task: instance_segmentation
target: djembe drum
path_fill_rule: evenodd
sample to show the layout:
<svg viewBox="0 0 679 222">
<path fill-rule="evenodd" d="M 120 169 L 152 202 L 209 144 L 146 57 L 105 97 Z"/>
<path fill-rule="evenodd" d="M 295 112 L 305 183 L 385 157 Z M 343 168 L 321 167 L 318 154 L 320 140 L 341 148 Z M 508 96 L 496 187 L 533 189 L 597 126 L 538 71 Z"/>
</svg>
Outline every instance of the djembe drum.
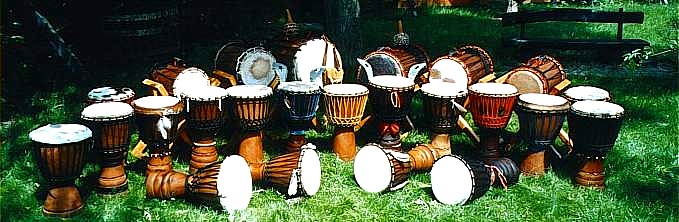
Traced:
<svg viewBox="0 0 679 222">
<path fill-rule="evenodd" d="M 367 144 L 357 153 L 354 163 L 354 175 L 357 183 L 365 191 L 373 193 L 380 192 L 387 190 L 393 191 L 402 188 L 407 184 L 410 170 L 411 170 L 411 164 L 409 155 L 404 153 L 382 148 L 379 144 Z"/>
<path fill-rule="evenodd" d="M 135 92 L 131 89 L 126 87 L 122 88 L 115 88 L 106 86 L 108 87 L 101 87 L 93 89 L 88 92 L 87 99 L 87 104 L 89 105 L 97 103 L 108 102 L 123 102 L 129 104 L 134 100 L 135 96 Z"/>
<path fill-rule="evenodd" d="M 368 84 L 370 92 L 370 99 L 372 106 L 377 118 L 381 121 L 378 122 L 379 143 L 383 148 L 390 149 L 397 151 L 401 151 L 400 133 L 400 122 L 404 120 L 409 113 L 411 100 L 414 95 L 415 84 L 413 80 L 400 76 L 386 75 L 369 77 L 370 81 Z"/>
<path fill-rule="evenodd" d="M 605 188 L 604 160 L 608 152 L 613 148 L 622 125 L 624 109 L 620 106 L 612 103 L 600 101 L 580 101 L 572 104 L 567 119 L 569 126 L 569 136 L 572 140 L 574 153 L 579 162 L 578 171 L 574 179 L 576 184 L 587 187 Z"/>
<path fill-rule="evenodd" d="M 459 156 L 455 155 L 447 155 L 437 160 L 431 170 L 431 188 L 434 195 L 437 200 L 444 204 L 457 205 L 463 205 L 479 198 L 487 192 L 491 184 L 491 171 L 481 161 L 471 160 L 466 160 Z"/>
<path fill-rule="evenodd" d="M 50 124 L 31 131 L 29 135 L 35 146 L 36 158 L 39 168 L 43 176 L 47 181 L 50 189 L 44 203 L 42 210 L 44 215 L 63 217 L 70 217 L 84 207 L 80 194 L 74 183 L 76 178 L 81 174 L 85 161 L 85 153 L 92 147 L 92 131 L 83 125 L 73 124 Z"/>
<path fill-rule="evenodd" d="M 523 161 L 520 166 L 522 173 L 530 175 L 543 175 L 546 166 L 545 159 L 545 151 L 549 148 L 553 149 L 553 142 L 562 126 L 565 117 L 570 107 L 569 101 L 561 97 L 545 94 L 540 94 L 528 93 L 519 96 L 515 110 L 518 116 L 520 127 L 519 134 L 528 144 L 528 155 Z"/>
<path fill-rule="evenodd" d="M 356 154 L 355 132 L 354 127 L 358 126 L 360 122 L 367 103 L 369 90 L 364 86 L 356 84 L 331 84 L 323 87 L 323 95 L 325 114 L 328 121 L 336 126 L 333 136 L 332 145 L 334 153 L 343 161 L 353 160 Z"/>
<path fill-rule="evenodd" d="M 607 102 L 611 100 L 611 97 L 608 91 L 597 87 L 589 86 L 575 86 L 577 87 L 572 87 L 568 89 L 563 92 L 562 96 L 568 100 L 569 102 L 574 103 L 578 101 L 605 101 Z"/>
<path fill-rule="evenodd" d="M 263 179 L 266 184 L 270 184 L 282 190 L 289 197 L 306 196 L 313 196 L 318 190 L 320 186 L 321 172 L 320 159 L 318 154 L 315 150 L 315 146 L 311 144 L 306 144 L 301 147 L 299 151 L 293 152 L 276 157 L 267 162 L 264 166 L 253 179 L 253 181 L 258 181 Z"/>
<path fill-rule="evenodd" d="M 238 126 L 241 130 L 243 134 L 239 144 L 238 152 L 248 163 L 251 168 L 253 178 L 257 178 L 257 169 L 263 168 L 264 160 L 262 134 L 262 130 L 270 121 L 272 113 L 273 103 L 272 97 L 273 92 L 270 87 L 263 85 L 237 85 L 226 89 L 229 96 L 229 106 L 232 111 L 232 119 Z"/>
<path fill-rule="evenodd" d="M 550 56 L 544 55 L 539 55 L 528 60 L 524 65 L 535 69 L 540 72 L 541 76 L 543 76 L 547 83 L 547 86 L 550 90 L 548 93 L 552 94 L 551 90 L 556 90 L 554 89 L 555 86 L 565 80 L 567 80 L 567 74 L 564 68 L 559 61 L 554 58 Z"/>
<path fill-rule="evenodd" d="M 481 157 L 486 163 L 490 163 L 494 159 L 501 157 L 502 153 L 499 141 L 500 139 L 500 130 L 504 128 L 508 124 L 518 93 L 517 88 L 509 84 L 489 83 L 477 83 L 469 86 L 469 105 L 468 109 L 471 113 L 474 121 L 479 127 L 481 134 L 481 144 L 482 148 Z"/>
<path fill-rule="evenodd" d="M 494 73 L 494 67 L 492 59 L 487 51 L 480 47 L 471 45 L 463 46 L 452 53 L 452 57 L 454 57 L 461 61 L 464 64 L 468 71 L 467 79 L 468 81 L 467 85 L 478 82 L 483 78 Z"/>
<path fill-rule="evenodd" d="M 213 163 L 199 169 L 194 173 L 188 175 L 184 173 L 175 171 L 163 172 L 154 172 L 148 175 L 146 179 L 146 196 L 150 198 L 169 199 L 177 197 L 190 197 L 207 204 L 218 205 L 223 209 L 231 213 L 237 210 L 242 210 L 246 209 L 252 196 L 252 180 L 249 167 L 246 162 L 242 157 L 235 155 L 227 156 L 223 161 Z"/>
<path fill-rule="evenodd" d="M 422 85 L 421 90 L 424 96 L 423 103 L 424 109 L 424 113 L 429 116 L 428 121 L 432 131 L 431 142 L 432 147 L 437 150 L 442 155 L 450 154 L 451 150 L 450 135 L 456 126 L 457 117 L 462 114 L 462 105 L 467 95 L 467 86 L 462 84 L 433 82 Z"/>
<path fill-rule="evenodd" d="M 547 79 L 539 72 L 541 71 L 531 67 L 521 66 L 511 70 L 505 74 L 507 77 L 504 83 L 510 84 L 516 87 L 520 94 L 529 93 L 548 93 L 550 88 Z"/>
<path fill-rule="evenodd" d="M 187 121 L 193 143 L 189 172 L 192 173 L 198 169 L 217 161 L 218 157 L 214 136 L 225 123 L 225 118 L 227 91 L 222 88 L 214 86 L 208 86 L 200 88 L 194 89 L 182 93 L 181 96 L 184 101 Z"/>
<path fill-rule="evenodd" d="M 96 190 L 100 193 L 107 194 L 115 194 L 128 191 L 128 181 L 124 166 L 127 153 L 130 142 L 129 137 L 132 126 L 132 117 L 134 112 L 131 106 L 126 103 L 118 102 L 107 102 L 103 103 L 98 103 L 87 106 L 81 113 L 81 118 L 92 131 L 94 140 L 94 148 L 97 154 L 101 168 L 100 176 L 97 180 Z"/>
<path fill-rule="evenodd" d="M 310 125 L 310 121 L 316 116 L 316 112 L 319 106 L 320 97 L 321 93 L 321 89 L 319 85 L 314 83 L 297 81 L 291 82 L 282 82 L 278 88 L 279 94 L 282 98 L 281 100 L 289 121 L 288 126 L 290 138 L 287 144 L 286 149 L 290 152 L 298 151 L 302 145 L 306 143 L 304 136 Z"/>
<path fill-rule="evenodd" d="M 170 145 L 176 137 L 179 119 L 183 109 L 183 105 L 178 98 L 170 96 L 147 96 L 135 100 L 131 103 L 135 113 L 135 120 L 139 134 L 139 138 L 147 144 L 148 156 L 148 162 L 146 171 L 147 175 L 151 172 L 156 171 L 168 172 L 172 170 L 172 163 Z"/>
</svg>

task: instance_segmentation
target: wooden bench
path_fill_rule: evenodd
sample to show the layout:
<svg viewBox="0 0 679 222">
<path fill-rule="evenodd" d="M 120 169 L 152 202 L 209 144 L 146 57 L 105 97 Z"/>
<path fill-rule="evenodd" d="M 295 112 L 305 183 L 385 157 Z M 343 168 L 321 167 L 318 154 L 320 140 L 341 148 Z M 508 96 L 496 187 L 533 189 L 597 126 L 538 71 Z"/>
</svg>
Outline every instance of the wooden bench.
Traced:
<svg viewBox="0 0 679 222">
<path fill-rule="evenodd" d="M 619 53 L 645 47 L 651 45 L 647 41 L 640 39 L 623 39 L 623 24 L 628 23 L 635 23 L 639 24 L 643 23 L 644 17 L 644 12 L 623 12 L 623 8 L 619 8 L 618 12 L 598 11 L 594 11 L 587 9 L 554 9 L 546 11 L 542 11 L 532 12 L 526 11 L 507 13 L 503 14 L 502 19 L 502 27 L 520 25 L 520 29 L 519 36 L 503 40 L 504 46 L 518 46 L 519 50 L 526 49 L 542 49 L 546 48 L 580 50 L 586 49 L 599 50 L 607 50 L 608 57 L 614 52 Z M 526 24 L 533 23 L 540 23 L 543 22 L 575 22 L 598 23 L 617 23 L 617 35 L 615 39 L 565 39 L 543 38 L 534 38 L 526 37 Z"/>
</svg>

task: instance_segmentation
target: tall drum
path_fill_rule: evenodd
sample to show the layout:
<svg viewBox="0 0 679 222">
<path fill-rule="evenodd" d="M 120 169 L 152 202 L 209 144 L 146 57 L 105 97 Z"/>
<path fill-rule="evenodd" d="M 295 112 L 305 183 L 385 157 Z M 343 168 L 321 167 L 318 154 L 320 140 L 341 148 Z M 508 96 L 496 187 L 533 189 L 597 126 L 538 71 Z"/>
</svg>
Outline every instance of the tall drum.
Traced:
<svg viewBox="0 0 679 222">
<path fill-rule="evenodd" d="M 238 150 L 239 154 L 246 160 L 251 168 L 253 178 L 257 177 L 256 173 L 258 169 L 263 168 L 264 160 L 262 134 L 262 130 L 270 121 L 272 113 L 273 103 L 272 97 L 273 92 L 270 87 L 263 85 L 237 85 L 226 89 L 229 96 L 229 106 L 232 111 L 232 119 L 238 126 L 243 134 L 240 141 Z"/>
<path fill-rule="evenodd" d="M 134 100 L 135 96 L 135 92 L 131 89 L 126 87 L 120 88 L 116 88 L 105 86 L 107 87 L 101 87 L 93 89 L 88 93 L 87 98 L 87 104 L 89 105 L 97 103 L 108 102 L 123 102 L 129 104 Z"/>
<path fill-rule="evenodd" d="M 101 168 L 101 172 L 96 184 L 97 192 L 105 194 L 116 194 L 128 191 L 128 181 L 124 166 L 125 160 L 130 142 L 129 137 L 130 131 L 132 127 L 132 117 L 134 112 L 131 106 L 126 103 L 118 102 L 107 102 L 105 103 L 98 103 L 87 106 L 81 113 L 81 118 L 92 131 L 94 140 L 94 146 Z"/>
<path fill-rule="evenodd" d="M 227 91 L 222 88 L 214 86 L 208 86 L 200 88 L 194 89 L 182 93 L 181 96 L 184 101 L 185 106 L 185 111 L 188 122 L 189 132 L 193 142 L 189 172 L 192 173 L 198 169 L 217 161 L 218 157 L 214 136 L 224 124 L 226 120 L 226 105 Z"/>
<path fill-rule="evenodd" d="M 357 153 L 354 163 L 354 174 L 356 181 L 361 188 L 367 192 L 375 193 L 389 190 L 393 191 L 402 188 L 407 184 L 409 175 L 411 168 L 409 155 L 404 153 L 382 148 L 379 144 L 367 144 Z"/>
<path fill-rule="evenodd" d="M 622 124 L 624 109 L 620 106 L 612 103 L 600 101 L 580 101 L 574 103 L 571 107 L 567 118 L 569 126 L 569 136 L 573 142 L 573 150 L 580 163 L 578 172 L 575 177 L 575 183 L 581 186 L 603 188 L 605 188 L 604 159 L 613 147 L 620 131 Z"/>
<path fill-rule="evenodd" d="M 500 130 L 506 127 L 510 119 L 515 102 L 518 95 L 518 89 L 510 84 L 488 83 L 477 83 L 469 87 L 469 105 L 468 110 L 471 112 L 474 122 L 479 126 L 481 134 L 481 143 L 482 149 L 481 157 L 487 163 L 502 156 L 502 150 L 499 142 L 500 136 Z"/>
<path fill-rule="evenodd" d="M 35 145 L 36 158 L 39 168 L 43 176 L 47 181 L 50 188 L 42 209 L 43 214 L 50 216 L 65 217 L 70 217 L 84 207 L 80 194 L 74 183 L 77 178 L 82 172 L 84 164 L 85 152 L 89 150 L 92 146 L 92 131 L 83 125 L 73 124 L 49 124 L 41 127 L 30 132 L 29 136 Z"/>
<path fill-rule="evenodd" d="M 415 84 L 413 80 L 402 76 L 385 75 L 369 77 L 370 100 L 377 118 L 379 119 L 378 128 L 378 136 L 379 143 L 383 148 L 390 149 L 397 151 L 401 151 L 400 133 L 400 122 L 404 120 L 409 113 L 411 101 L 414 94 Z"/>
<path fill-rule="evenodd" d="M 553 142 L 561 128 L 566 115 L 570 107 L 569 102 L 562 97 L 544 94 L 536 94 L 530 93 L 519 95 L 515 110 L 519 118 L 520 129 L 519 134 L 528 144 L 528 155 L 523 161 L 520 166 L 522 173 L 530 175 L 540 175 L 544 174 L 545 166 L 545 151 L 549 148 L 553 148 Z"/>
<path fill-rule="evenodd" d="M 305 138 L 304 136 L 310 125 L 311 120 L 316 116 L 316 112 L 319 106 L 320 97 L 322 91 L 319 85 L 314 83 L 297 81 L 291 82 L 282 82 L 278 88 L 282 103 L 289 122 L 288 125 L 290 139 L 287 144 L 286 149 L 290 152 L 298 151 L 302 145 L 306 144 Z"/>
<path fill-rule="evenodd" d="M 450 135 L 456 126 L 456 121 L 458 117 L 462 112 L 460 108 L 467 96 L 467 86 L 462 84 L 435 82 L 422 85 L 421 90 L 424 96 L 423 102 L 424 110 L 428 117 L 427 119 L 432 131 L 431 144 L 433 148 L 438 150 L 440 154 L 451 154 Z"/>
<path fill-rule="evenodd" d="M 140 139 L 148 145 L 148 163 L 146 172 L 148 176 L 149 172 L 157 171 L 168 172 L 172 170 L 172 164 L 170 144 L 176 138 L 179 119 L 183 109 L 183 105 L 178 98 L 170 96 L 147 96 L 135 100 L 131 103 L 135 113 L 135 120 L 139 134 Z"/>
<path fill-rule="evenodd" d="M 356 84 L 331 84 L 323 87 L 323 96 L 325 112 L 325 116 L 330 123 L 336 125 L 335 131 L 333 136 L 332 145 L 334 153 L 341 159 L 345 161 L 353 160 L 356 154 L 356 147 L 354 127 L 359 125 L 367 103 L 369 90 L 364 86 Z"/>
</svg>

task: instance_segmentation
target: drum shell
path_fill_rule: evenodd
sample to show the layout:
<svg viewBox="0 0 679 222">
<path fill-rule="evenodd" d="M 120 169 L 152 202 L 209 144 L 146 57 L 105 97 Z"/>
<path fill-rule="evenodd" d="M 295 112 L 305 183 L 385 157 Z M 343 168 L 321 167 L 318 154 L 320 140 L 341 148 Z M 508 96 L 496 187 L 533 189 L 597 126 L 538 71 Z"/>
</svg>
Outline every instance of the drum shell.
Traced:
<svg viewBox="0 0 679 222">
<path fill-rule="evenodd" d="M 554 58 L 550 56 L 544 55 L 540 55 L 542 56 L 537 56 L 530 59 L 525 63 L 525 66 L 533 68 L 538 71 L 543 76 L 546 81 L 547 88 L 550 89 L 554 87 L 567 78 L 567 74 L 564 69 L 560 62 Z"/>
<path fill-rule="evenodd" d="M 410 160 L 404 161 L 400 160 L 388 151 L 387 150 L 386 154 L 390 162 L 391 168 L 392 170 L 391 181 L 388 188 L 391 190 L 398 189 L 408 181 L 409 175 L 411 169 L 411 165 Z M 396 152 L 398 151 L 391 151 Z"/>
<path fill-rule="evenodd" d="M 308 92 L 300 92 L 284 90 L 279 90 L 279 94 L 285 108 L 288 118 L 292 121 L 309 121 L 314 118 L 319 105 L 321 93 L 321 89 L 312 91 Z"/>
<path fill-rule="evenodd" d="M 186 118 L 188 122 L 189 127 L 193 129 L 204 130 L 216 130 L 220 128 L 224 124 L 226 115 L 225 112 L 227 108 L 226 103 L 226 98 L 215 100 L 197 100 L 188 98 L 185 100 L 186 106 Z"/>
<path fill-rule="evenodd" d="M 493 160 L 491 164 L 493 166 L 497 167 L 500 172 L 502 173 L 506 180 L 506 186 L 510 186 L 517 183 L 519 181 L 520 173 L 521 173 L 519 168 L 516 164 L 515 162 L 508 158 L 498 158 L 500 159 Z M 493 186 L 499 187 L 502 185 L 501 184 L 496 177 L 494 185 Z"/>
<path fill-rule="evenodd" d="M 604 158 L 613 147 L 618 136 L 622 125 L 622 115 L 611 118 L 603 118 L 584 115 L 571 109 L 567 114 L 567 118 L 569 129 L 569 137 L 573 142 L 573 150 L 575 154 L 591 158 Z"/>
<path fill-rule="evenodd" d="M 470 101 L 468 110 L 471 111 L 474 122 L 481 127 L 496 129 L 500 129 L 506 127 L 512 114 L 512 110 L 516 102 L 518 93 L 501 95 L 489 95 L 470 90 L 469 93 L 469 101 Z"/>
<path fill-rule="evenodd" d="M 270 95 L 261 97 L 229 97 L 228 102 L 228 107 L 231 107 L 232 113 L 231 112 L 232 118 L 242 130 L 249 131 L 258 131 L 263 129 L 270 121 L 272 113 L 273 101 Z"/>
<path fill-rule="evenodd" d="M 452 100 L 459 104 L 464 104 L 467 94 L 461 94 L 457 97 L 443 97 L 427 93 L 424 93 L 423 103 L 424 109 L 424 113 L 428 114 L 430 118 L 428 120 L 432 128 L 432 131 L 436 133 L 450 133 L 456 126 L 456 117 L 462 113 L 458 110 L 452 108 L 453 105 Z"/>
<path fill-rule="evenodd" d="M 380 119 L 387 121 L 399 121 L 405 118 L 409 114 L 412 98 L 414 94 L 415 85 L 403 88 L 389 87 L 381 86 L 373 83 L 369 83 L 368 86 L 370 92 L 369 95 L 373 110 Z M 399 104 L 394 104 L 392 94 L 397 97 L 396 102 Z"/>
<path fill-rule="evenodd" d="M 430 58 L 425 49 L 419 45 L 413 44 L 407 47 L 382 47 L 374 51 L 367 54 L 364 58 L 372 67 L 374 76 L 385 75 L 397 75 L 405 77 L 408 77 L 409 71 L 412 66 L 419 63 L 423 63 L 428 64 Z M 357 69 L 357 78 L 358 82 L 368 82 L 367 76 L 362 66 L 359 65 Z M 381 61 L 377 59 L 377 55 L 386 56 L 397 63 L 395 67 L 389 67 L 383 60 Z"/>
<path fill-rule="evenodd" d="M 527 107 L 519 103 L 515 109 L 519 119 L 520 130 L 519 131 L 519 135 L 528 142 L 532 146 L 529 146 L 530 151 L 537 152 L 546 149 L 546 146 L 551 145 L 561 129 L 568 110 L 568 104 L 555 110 L 540 110 Z"/>
<path fill-rule="evenodd" d="M 131 131 L 133 118 L 131 115 L 110 119 L 83 119 L 86 126 L 92 130 L 94 141 L 94 148 L 98 155 L 97 155 L 103 167 L 117 166 L 123 164 L 123 160 L 126 158 L 130 142 L 129 136 Z"/>
<path fill-rule="evenodd" d="M 368 91 L 358 92 L 352 95 L 339 95 L 324 91 L 323 95 L 325 114 L 329 122 L 341 127 L 353 127 L 359 124 L 363 115 L 368 98 Z"/>
<path fill-rule="evenodd" d="M 147 114 L 143 113 L 135 112 L 135 120 L 137 128 L 139 131 L 139 138 L 148 144 L 167 144 L 175 140 L 177 133 L 178 124 L 180 120 L 180 115 L 179 113 L 164 115 L 169 119 L 171 123 L 171 127 L 167 134 L 167 139 L 163 138 L 161 133 L 158 129 L 157 124 L 162 116 L 154 114 Z"/>
<path fill-rule="evenodd" d="M 293 173 L 295 173 L 295 169 L 301 170 L 300 165 L 301 158 L 303 154 L 302 152 L 294 152 L 286 154 L 274 158 L 265 164 L 264 173 L 265 181 L 281 189 L 287 190 L 290 185 L 298 186 L 298 192 L 302 191 L 301 184 L 290 184 L 290 180 L 292 179 Z"/>
<path fill-rule="evenodd" d="M 93 141 L 91 137 L 82 141 L 57 145 L 34 142 L 38 166 L 42 174 L 48 182 L 54 185 L 68 184 L 73 182 L 82 172 L 85 161 L 85 153 L 93 146 Z"/>
<path fill-rule="evenodd" d="M 222 162 L 216 162 L 203 167 L 205 168 L 198 169 L 195 173 L 188 176 L 187 181 L 186 189 L 192 196 L 204 201 L 212 203 L 216 203 L 218 201 L 219 197 L 217 188 L 218 184 L 218 175 L 219 177 Z"/>
<path fill-rule="evenodd" d="M 494 74 L 494 67 L 493 62 L 489 54 L 483 49 L 479 47 L 475 46 L 465 46 L 458 49 L 451 55 L 463 63 L 469 72 L 468 75 L 468 83 L 472 84 L 477 82 L 482 78 L 490 74 Z"/>
<path fill-rule="evenodd" d="M 171 64 L 166 67 L 161 68 L 155 67 L 152 71 L 149 77 L 152 80 L 161 84 L 170 95 L 173 95 L 173 85 L 175 80 L 179 74 L 184 70 L 188 68 L 185 64 Z"/>
</svg>

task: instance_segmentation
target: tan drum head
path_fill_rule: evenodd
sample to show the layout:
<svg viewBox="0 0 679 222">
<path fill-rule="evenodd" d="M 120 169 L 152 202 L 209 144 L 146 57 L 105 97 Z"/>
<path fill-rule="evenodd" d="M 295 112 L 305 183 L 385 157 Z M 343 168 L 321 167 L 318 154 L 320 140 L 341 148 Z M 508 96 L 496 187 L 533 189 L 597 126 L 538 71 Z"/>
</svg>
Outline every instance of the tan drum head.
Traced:
<svg viewBox="0 0 679 222">
<path fill-rule="evenodd" d="M 599 118 L 620 118 L 624 112 L 624 108 L 616 104 L 608 102 L 602 101 L 578 101 L 571 106 L 571 110 L 579 115 L 584 116 Z"/>
<path fill-rule="evenodd" d="M 456 83 L 436 82 L 433 82 L 422 85 L 421 89 L 423 93 L 428 96 L 443 98 L 457 98 L 465 96 L 467 93 L 467 85 Z"/>
<path fill-rule="evenodd" d="M 369 93 L 368 92 L 368 88 L 362 85 L 356 84 L 330 84 L 332 85 L 327 85 L 323 87 L 324 92 L 328 93 L 329 94 L 340 96 L 344 96 L 348 95 L 350 96 Z"/>
<path fill-rule="evenodd" d="M 518 93 L 518 89 L 514 86 L 509 84 L 495 83 L 477 83 L 475 84 L 474 84 L 469 87 L 469 91 L 475 92 L 480 94 L 491 95 L 509 95 Z"/>
<path fill-rule="evenodd" d="M 274 72 L 273 67 L 276 60 L 270 52 L 261 47 L 255 47 L 247 50 L 240 55 L 236 69 L 239 76 L 243 83 L 247 85 L 267 85 L 274 79 L 276 74 Z"/>
<path fill-rule="evenodd" d="M 229 96 L 235 98 L 260 98 L 264 97 L 271 96 L 273 92 L 271 88 L 265 85 L 236 85 L 226 89 Z"/>
<path fill-rule="evenodd" d="M 429 75 L 429 82 L 438 82 L 457 83 L 465 85 L 465 86 L 469 84 L 469 72 L 464 64 L 456 58 L 448 56 L 444 56 L 436 60 L 431 67 Z"/>
<path fill-rule="evenodd" d="M 379 147 L 371 145 L 365 146 L 358 152 L 354 161 L 354 175 L 357 182 L 360 187 L 367 192 L 374 193 L 381 192 L 387 189 L 391 183 L 392 173 L 392 169 L 391 162 L 385 152 Z"/>
<path fill-rule="evenodd" d="M 551 110 L 555 111 L 568 110 L 569 108 L 568 100 L 562 97 L 547 94 L 531 93 L 527 93 L 519 96 L 518 99 L 517 105 L 527 108 L 535 110 Z"/>
<path fill-rule="evenodd" d="M 172 85 L 173 89 L 173 93 L 175 96 L 179 96 L 183 93 L 187 92 L 207 86 L 211 85 L 210 84 L 207 74 L 202 70 L 195 67 L 191 67 L 183 70 L 177 76 Z"/>
<path fill-rule="evenodd" d="M 606 90 L 599 88 L 591 86 L 579 86 L 573 87 L 568 89 L 563 93 L 564 97 L 572 101 L 572 102 L 577 101 L 591 100 L 596 101 L 610 101 L 610 94 Z"/>
<path fill-rule="evenodd" d="M 384 87 L 397 88 L 406 88 L 414 86 L 415 84 L 413 80 L 402 76 L 381 75 L 383 76 L 375 76 L 370 79 L 370 83 L 376 85 Z"/>
<path fill-rule="evenodd" d="M 442 203 L 454 205 L 460 205 L 465 203 L 470 199 L 474 185 L 474 177 L 471 172 L 471 170 L 467 165 L 467 164 L 457 157 L 451 156 L 444 156 L 435 162 L 431 171 L 431 179 L 432 191 L 436 199 Z"/>
<path fill-rule="evenodd" d="M 219 198 L 219 201 L 224 210 L 228 211 L 231 215 L 235 210 L 245 210 L 249 204 L 252 196 L 252 179 L 249 166 L 248 166 L 246 161 L 240 156 L 236 155 L 232 155 L 225 158 L 222 163 L 217 179 L 217 190 Z"/>
<path fill-rule="evenodd" d="M 133 114 L 134 110 L 129 104 L 121 102 L 107 102 L 103 103 L 96 103 L 85 107 L 81 113 L 81 118 L 86 120 L 97 121 L 95 120 L 113 119 L 129 117 Z"/>
<path fill-rule="evenodd" d="M 527 93 L 547 93 L 548 89 L 546 80 L 536 71 L 531 68 L 524 67 L 520 67 L 512 70 L 508 73 L 507 72 L 508 78 L 506 79 L 506 83 L 513 85 L 518 88 L 520 94 Z"/>
<path fill-rule="evenodd" d="M 29 136 L 33 141 L 45 144 L 58 145 L 79 142 L 88 139 L 92 137 L 92 131 L 84 125 L 76 124 L 48 124 L 32 131 L 29 134 Z"/>
<path fill-rule="evenodd" d="M 316 194 L 320 187 L 321 179 L 321 171 L 320 158 L 318 154 L 315 149 L 314 145 L 309 143 L 301 147 L 302 157 L 301 155 L 299 166 L 299 171 L 301 171 L 299 178 L 303 188 L 306 195 L 312 196 Z M 289 189 L 288 195 L 293 195 L 298 192 L 291 193 Z M 293 180 L 291 180 L 291 185 L 288 187 L 293 187 Z"/>
<path fill-rule="evenodd" d="M 317 81 L 311 79 L 311 72 L 315 69 L 323 67 L 324 68 L 328 67 L 341 68 L 341 57 L 339 53 L 335 53 L 336 49 L 334 44 L 323 39 L 313 39 L 304 43 L 295 54 L 294 61 L 294 70 L 299 80 L 304 81 Z M 335 67 L 335 58 L 339 62 L 339 67 Z M 323 59 L 325 55 L 326 60 L 326 64 L 323 66 Z M 334 57 L 337 55 L 337 58 Z"/>
</svg>

